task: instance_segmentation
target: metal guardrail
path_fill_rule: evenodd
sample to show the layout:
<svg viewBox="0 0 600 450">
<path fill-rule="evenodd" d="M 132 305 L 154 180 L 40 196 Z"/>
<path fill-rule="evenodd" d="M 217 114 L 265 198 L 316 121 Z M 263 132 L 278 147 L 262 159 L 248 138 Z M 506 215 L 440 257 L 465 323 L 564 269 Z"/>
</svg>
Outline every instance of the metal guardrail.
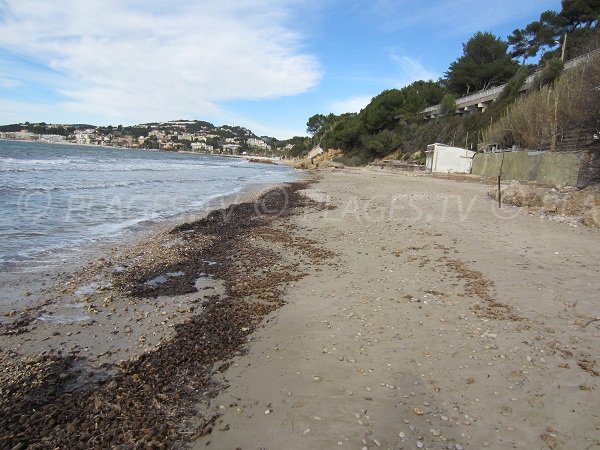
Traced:
<svg viewBox="0 0 600 450">
<path fill-rule="evenodd" d="M 478 100 L 482 99 L 482 98 L 494 95 L 501 93 L 504 88 L 507 85 L 505 84 L 482 91 L 479 91 L 473 94 L 460 98 L 456 100 L 456 106 L 460 106 L 464 104 L 473 102 L 474 104 Z"/>
<path fill-rule="evenodd" d="M 462 107 L 471 106 L 478 102 L 480 99 L 491 96 L 495 96 L 496 99 L 507 85 L 503 84 L 489 89 L 484 90 L 456 99 L 456 107 Z M 590 57 L 595 54 L 600 54 L 600 48 L 584 55 L 577 57 L 565 62 L 563 70 L 568 70 L 573 68 L 585 61 L 589 60 Z M 523 84 L 524 89 L 528 89 L 530 85 L 534 82 L 536 77 L 541 73 L 543 69 L 539 69 L 532 74 L 528 76 Z M 439 104 L 428 107 L 421 111 L 421 114 L 426 115 L 430 113 L 437 113 L 441 111 L 441 105 Z"/>
<path fill-rule="evenodd" d="M 439 105 L 435 105 L 425 108 L 422 112 L 421 110 L 421 114 L 425 114 L 431 112 L 435 112 L 441 109 L 441 105 L 437 104 Z"/>
</svg>

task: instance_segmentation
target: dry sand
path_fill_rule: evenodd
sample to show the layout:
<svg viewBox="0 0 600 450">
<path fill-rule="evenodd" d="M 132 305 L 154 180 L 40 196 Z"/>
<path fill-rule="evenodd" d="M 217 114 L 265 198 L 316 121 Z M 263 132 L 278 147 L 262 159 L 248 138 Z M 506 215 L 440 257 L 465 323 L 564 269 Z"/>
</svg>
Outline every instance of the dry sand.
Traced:
<svg viewBox="0 0 600 450">
<path fill-rule="evenodd" d="M 287 304 L 273 314 L 268 324 L 253 335 L 246 355 L 238 358 L 222 376 L 229 387 L 213 400 L 211 406 L 222 413 L 212 434 L 197 440 L 192 448 L 245 449 L 419 448 L 564 449 L 600 449 L 600 346 L 599 267 L 600 233 L 583 226 L 574 227 L 532 217 L 509 205 L 500 209 L 486 196 L 489 186 L 401 174 L 386 174 L 367 170 L 322 172 L 309 194 L 314 198 L 329 201 L 336 209 L 312 212 L 293 219 L 301 236 L 313 239 L 337 254 L 325 268 L 321 267 L 288 288 L 284 297 Z"/>
</svg>

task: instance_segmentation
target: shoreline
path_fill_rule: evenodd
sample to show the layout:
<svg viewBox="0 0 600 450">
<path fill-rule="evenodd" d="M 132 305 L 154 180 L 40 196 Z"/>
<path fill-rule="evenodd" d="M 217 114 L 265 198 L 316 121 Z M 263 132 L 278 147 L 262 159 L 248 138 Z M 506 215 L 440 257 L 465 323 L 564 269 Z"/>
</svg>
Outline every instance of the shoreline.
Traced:
<svg viewBox="0 0 600 450">
<path fill-rule="evenodd" d="M 11 139 L 0 138 L 0 141 L 15 142 L 38 143 L 42 144 L 57 145 L 80 146 L 84 147 L 105 148 L 119 150 L 135 150 L 153 152 L 160 152 L 176 154 L 196 155 L 214 157 L 233 158 L 244 159 L 251 162 L 270 164 L 274 164 L 293 165 L 293 163 L 287 163 L 284 159 L 273 157 L 269 157 L 257 155 L 239 155 L 219 154 L 202 152 L 198 152 L 186 150 L 175 150 L 153 149 L 137 147 L 123 147 L 108 145 L 86 144 L 62 141 L 56 142 L 37 140 Z M 294 160 L 288 160 L 294 162 Z"/>
<path fill-rule="evenodd" d="M 161 232 L 187 221 L 199 220 L 215 209 L 226 208 L 229 204 L 243 202 L 253 197 L 272 186 L 277 186 L 271 182 L 252 182 L 235 191 L 217 195 L 206 200 L 205 204 L 201 207 L 157 220 L 145 220 L 134 225 L 120 229 L 113 238 L 106 242 L 94 241 L 82 242 L 71 247 L 48 250 L 37 256 L 50 255 L 52 260 L 48 266 L 40 266 L 33 260 L 25 260 L 6 264 L 0 276 L 0 282 L 4 285 L 0 299 L 0 324 L 4 314 L 14 309 L 31 308 L 33 298 L 49 285 L 49 279 L 57 280 L 63 275 L 74 271 L 79 267 L 87 265 L 94 259 L 117 252 L 119 247 L 136 244 L 145 239 L 149 239 L 151 235 Z M 289 176 L 298 181 L 303 179 L 304 175 L 297 172 Z M 24 284 L 27 288 L 20 288 Z"/>
<path fill-rule="evenodd" d="M 11 446 L 23 442 L 22 426 L 26 426 L 28 444 L 39 443 L 42 438 L 66 447 L 75 445 L 69 429 L 75 421 L 78 429 L 87 421 L 93 421 L 99 397 L 106 399 L 107 405 L 133 401 L 143 405 L 127 414 L 130 437 L 124 438 L 109 419 L 101 423 L 102 435 L 114 434 L 112 441 L 144 442 L 149 445 L 186 440 L 178 425 L 168 425 L 151 433 L 141 432 L 135 421 L 143 421 L 146 429 L 166 419 L 146 416 L 151 402 L 166 403 L 162 396 L 166 385 L 171 393 L 191 389 L 198 394 L 173 397 L 162 407 L 187 421 L 196 419 L 183 411 L 220 388 L 212 379 L 213 363 L 239 353 L 247 335 L 253 331 L 263 316 L 281 304 L 279 284 L 298 277 L 283 267 L 277 280 L 271 280 L 257 273 L 254 284 L 239 285 L 241 263 L 246 275 L 269 268 L 277 257 L 272 250 L 252 246 L 252 234 L 267 229 L 271 222 L 285 219 L 295 208 L 312 207 L 297 193 L 308 181 L 299 181 L 251 191 L 241 202 L 208 212 L 204 217 L 169 226 L 115 255 L 107 255 L 72 276 L 63 287 L 57 287 L 49 297 L 61 299 L 8 315 L 11 323 L 0 326 L 0 357 L 7 370 L 1 374 L 4 391 L 1 398 L 3 441 Z M 52 430 L 29 414 L 32 406 L 63 425 Z M 205 433 L 216 415 L 212 414 L 187 427 Z M 185 371 L 190 387 L 182 387 L 172 371 Z M 32 392 L 30 382 L 19 384 L 22 376 L 38 380 L 38 389 Z M 191 344 L 198 359 L 184 363 L 190 350 L 181 348 Z M 123 400 L 120 386 L 138 386 Z M 145 377 L 150 372 L 162 379 L 160 387 L 156 387 L 156 380 Z M 92 426 L 84 439 L 98 439 Z M 171 364 L 161 361 L 176 358 Z"/>
<path fill-rule="evenodd" d="M 50 323 L 51 316 L 63 317 L 62 309 L 37 322 L 25 316 L 11 334 L 0 336 L 2 363 L 16 374 L 27 373 L 51 394 L 49 404 L 33 405 L 52 419 L 24 416 L 32 428 L 30 440 L 46 435 L 54 445 L 75 445 L 69 427 L 84 430 L 87 446 L 143 443 L 151 447 L 232 448 L 475 448 L 592 448 L 600 443 L 596 425 L 600 386 L 597 340 L 600 334 L 596 296 L 600 287 L 597 265 L 598 230 L 572 227 L 532 217 L 507 204 L 499 212 L 483 184 L 360 170 L 313 173 L 311 179 L 276 188 L 251 201 L 213 211 L 202 219 L 177 226 L 123 254 L 125 266 L 117 259 L 99 261 L 95 270 L 111 277 L 114 286 L 104 289 L 99 278 L 73 280 L 61 295 L 68 297 L 95 322 Z M 1 379 L 18 405 L 31 407 L 36 394 L 13 380 Z M 12 446 L 20 438 L 14 420 L 4 424 Z M 99 281 L 97 293 L 75 296 L 78 288 Z M 2 402 L 0 409 L 9 418 L 17 408 Z M 99 433 L 88 429 L 90 417 L 99 422 Z M 38 355 L 32 363 L 25 357 Z"/>
</svg>

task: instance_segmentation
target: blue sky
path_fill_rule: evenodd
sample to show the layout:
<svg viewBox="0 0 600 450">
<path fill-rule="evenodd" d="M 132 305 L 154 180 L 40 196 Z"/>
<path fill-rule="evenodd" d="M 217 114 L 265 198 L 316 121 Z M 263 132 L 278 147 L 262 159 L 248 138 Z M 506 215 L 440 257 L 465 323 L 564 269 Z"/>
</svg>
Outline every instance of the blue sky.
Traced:
<svg viewBox="0 0 600 450">
<path fill-rule="evenodd" d="M 449 64 L 462 54 L 462 46 L 476 31 L 488 31 L 505 38 L 514 29 L 537 19 L 543 10 L 560 10 L 560 0 L 245 0 L 0 0 L 0 123 L 29 122 L 113 124 L 130 124 L 188 118 L 248 127 L 256 133 L 271 135 L 281 139 L 304 134 L 307 118 L 316 113 L 357 112 L 384 89 L 398 88 L 420 79 L 436 79 L 442 76 Z"/>
</svg>

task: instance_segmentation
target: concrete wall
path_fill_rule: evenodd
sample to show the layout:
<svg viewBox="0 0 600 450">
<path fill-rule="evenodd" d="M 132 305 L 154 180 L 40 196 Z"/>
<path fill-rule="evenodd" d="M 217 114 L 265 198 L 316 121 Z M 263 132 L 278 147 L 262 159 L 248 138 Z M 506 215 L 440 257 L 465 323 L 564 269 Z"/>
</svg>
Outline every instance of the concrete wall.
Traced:
<svg viewBox="0 0 600 450">
<path fill-rule="evenodd" d="M 534 152 L 521 151 L 517 152 L 492 153 L 488 154 L 477 154 L 474 159 L 471 174 L 489 177 L 497 177 L 502 163 L 502 179 L 513 180 L 534 181 L 539 183 L 551 185 L 566 184 L 572 186 L 576 186 L 581 160 L 577 154 L 552 152 Z"/>
<path fill-rule="evenodd" d="M 466 149 L 448 146 L 441 144 L 432 144 L 428 146 L 426 166 L 428 171 L 436 173 L 469 173 L 471 169 L 472 158 L 476 153 Z"/>
</svg>

